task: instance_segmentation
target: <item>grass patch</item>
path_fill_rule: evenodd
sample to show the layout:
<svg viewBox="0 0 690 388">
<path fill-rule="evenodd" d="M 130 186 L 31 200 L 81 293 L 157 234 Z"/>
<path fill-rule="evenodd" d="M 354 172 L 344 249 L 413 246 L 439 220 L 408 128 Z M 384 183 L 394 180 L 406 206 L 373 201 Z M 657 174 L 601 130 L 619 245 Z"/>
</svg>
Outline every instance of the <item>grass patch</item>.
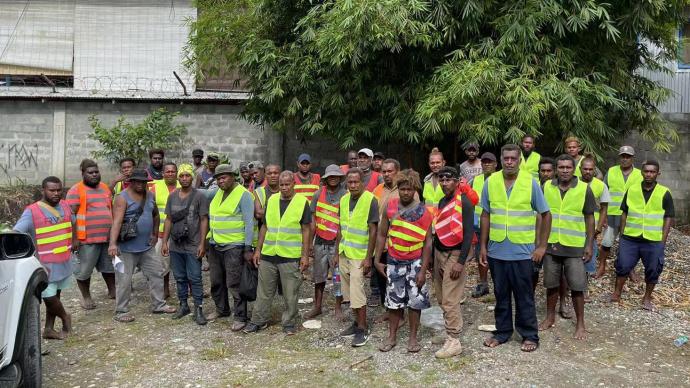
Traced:
<svg viewBox="0 0 690 388">
<path fill-rule="evenodd" d="M 212 361 L 221 360 L 225 358 L 229 357 L 233 354 L 228 346 L 222 345 L 217 345 L 213 347 L 205 349 L 200 351 L 201 359 L 208 361 Z"/>
</svg>

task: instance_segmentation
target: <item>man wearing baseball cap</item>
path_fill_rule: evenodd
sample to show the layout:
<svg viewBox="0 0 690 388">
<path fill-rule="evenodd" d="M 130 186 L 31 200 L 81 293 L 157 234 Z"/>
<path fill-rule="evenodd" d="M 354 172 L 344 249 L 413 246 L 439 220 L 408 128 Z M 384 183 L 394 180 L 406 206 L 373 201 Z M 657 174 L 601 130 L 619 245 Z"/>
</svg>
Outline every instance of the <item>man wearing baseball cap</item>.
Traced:
<svg viewBox="0 0 690 388">
<path fill-rule="evenodd" d="M 295 194 L 304 195 L 310 203 L 314 194 L 319 188 L 321 177 L 320 175 L 311 171 L 311 159 L 309 154 L 304 153 L 298 156 L 297 165 L 298 169 L 295 175 Z"/>
<path fill-rule="evenodd" d="M 624 145 L 619 148 L 619 164 L 610 168 L 604 177 L 603 181 L 609 190 L 610 198 L 607 211 L 607 227 L 603 235 L 601 243 L 601 254 L 599 257 L 597 272 L 593 277 L 598 278 L 604 274 L 606 267 L 606 263 L 612 246 L 619 233 L 622 211 L 620 206 L 623 198 L 628 189 L 633 185 L 642 183 L 642 175 L 640 170 L 634 167 L 634 161 L 635 151 L 632 146 Z"/>
<path fill-rule="evenodd" d="M 385 158 L 384 154 L 380 151 L 376 151 L 375 153 L 374 151 L 372 166 L 372 170 L 376 172 L 381 173 L 382 165 Z"/>
<path fill-rule="evenodd" d="M 366 191 L 373 192 L 377 185 L 383 183 L 383 179 L 381 175 L 377 172 L 372 170 L 372 166 L 374 154 L 372 150 L 368 148 L 363 148 L 358 151 L 358 159 L 357 166 L 361 169 L 364 174 L 362 182 Z"/>
<path fill-rule="evenodd" d="M 314 195 L 310 205 L 311 212 L 313 217 L 311 225 L 314 237 L 312 278 L 315 284 L 314 308 L 305 315 L 305 319 L 312 319 L 322 313 L 322 302 L 329 269 L 333 272 L 334 284 L 339 288 L 339 268 L 334 264 L 335 248 L 335 242 L 339 228 L 339 211 L 340 201 L 347 191 L 341 183 L 345 175 L 337 165 L 328 165 L 323 178 L 324 184 Z M 343 295 L 337 290 L 333 290 L 336 298 L 335 311 L 335 316 L 338 321 L 342 318 L 341 304 Z"/>
<path fill-rule="evenodd" d="M 480 202 L 485 181 L 496 171 L 497 165 L 497 160 L 495 155 L 490 152 L 484 152 L 480 157 L 483 173 L 476 176 L 468 183 L 479 197 Z M 471 295 L 474 299 L 489 294 L 488 275 L 488 266 L 484 266 L 479 262 L 479 257 L 480 246 L 478 240 L 475 246 L 474 255 L 478 263 L 479 281 Z M 479 223 L 482 211 L 481 205 L 477 204 L 474 208 L 474 231 L 478 237 L 480 232 L 480 227 Z"/>
<path fill-rule="evenodd" d="M 482 174 L 482 167 L 481 162 L 478 158 L 479 152 L 479 144 L 474 141 L 470 141 L 464 144 L 464 149 L 467 160 L 460 164 L 458 169 L 461 177 L 465 179 L 465 181 L 469 181 L 476 176 Z"/>
</svg>

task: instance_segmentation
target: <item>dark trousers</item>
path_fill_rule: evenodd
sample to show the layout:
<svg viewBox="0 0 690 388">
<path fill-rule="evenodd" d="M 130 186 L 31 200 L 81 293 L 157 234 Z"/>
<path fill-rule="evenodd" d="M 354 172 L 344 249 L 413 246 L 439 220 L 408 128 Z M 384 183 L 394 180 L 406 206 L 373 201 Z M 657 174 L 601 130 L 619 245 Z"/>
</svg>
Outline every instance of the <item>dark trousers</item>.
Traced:
<svg viewBox="0 0 690 388">
<path fill-rule="evenodd" d="M 196 306 L 201 306 L 203 301 L 203 292 L 201 268 L 201 260 L 191 253 L 170 251 L 170 262 L 176 284 L 178 299 L 182 302 L 187 300 L 189 293 L 189 288 L 191 288 L 193 300 Z"/>
<path fill-rule="evenodd" d="M 240 279 L 245 261 L 243 257 L 243 247 L 233 247 L 224 251 L 218 251 L 215 246 L 211 246 L 208 258 L 211 284 L 211 292 L 218 314 L 226 316 L 230 314 L 230 308 L 228 299 L 229 293 L 232 297 L 234 302 L 234 320 L 240 322 L 247 322 L 247 300 L 241 297 L 239 291 Z"/>
<path fill-rule="evenodd" d="M 380 297 L 380 303 L 383 305 L 385 301 L 387 279 L 372 265 L 371 275 L 370 280 L 370 286 L 372 295 Z M 387 252 L 383 252 L 381 256 L 381 263 L 386 264 L 387 262 Z"/>
<path fill-rule="evenodd" d="M 489 258 L 489 267 L 494 284 L 494 292 L 496 300 L 495 312 L 496 330 L 493 336 L 501 343 L 508 341 L 513 333 L 512 306 L 512 299 L 515 299 L 515 328 L 524 340 L 538 342 L 538 327 L 532 282 L 533 266 L 531 259 L 514 261 L 509 261 Z"/>
</svg>

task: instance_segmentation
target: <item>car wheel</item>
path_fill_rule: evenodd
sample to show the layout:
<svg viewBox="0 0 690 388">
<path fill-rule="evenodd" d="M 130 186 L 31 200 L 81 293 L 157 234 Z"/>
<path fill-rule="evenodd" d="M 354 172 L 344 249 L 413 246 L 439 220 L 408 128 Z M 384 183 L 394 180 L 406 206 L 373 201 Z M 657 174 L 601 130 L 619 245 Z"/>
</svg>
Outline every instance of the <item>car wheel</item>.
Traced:
<svg viewBox="0 0 690 388">
<path fill-rule="evenodd" d="M 21 387 L 40 387 L 42 382 L 41 334 L 40 327 L 41 322 L 40 313 L 40 303 L 38 298 L 32 293 L 28 295 L 29 299 L 26 305 L 26 316 L 23 320 L 23 341 L 20 346 L 19 360 L 22 376 Z"/>
</svg>

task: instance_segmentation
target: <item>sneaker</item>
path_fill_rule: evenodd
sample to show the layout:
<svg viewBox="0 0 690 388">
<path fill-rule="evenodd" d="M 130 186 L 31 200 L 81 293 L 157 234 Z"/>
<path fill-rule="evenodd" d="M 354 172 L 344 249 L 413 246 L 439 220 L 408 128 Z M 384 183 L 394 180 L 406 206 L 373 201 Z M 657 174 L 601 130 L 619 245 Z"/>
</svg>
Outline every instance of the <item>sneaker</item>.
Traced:
<svg viewBox="0 0 690 388">
<path fill-rule="evenodd" d="M 351 337 L 355 335 L 357 327 L 357 325 L 354 321 L 352 324 L 352 325 L 340 333 L 340 336 L 343 337 Z"/>
<path fill-rule="evenodd" d="M 489 294 L 489 287 L 487 283 L 478 283 L 471 295 L 474 298 L 478 298 L 483 296 Z"/>
<path fill-rule="evenodd" d="M 231 328 L 231 331 L 237 332 L 243 329 L 247 326 L 247 323 L 245 322 L 238 321 L 234 321 Z"/>
<path fill-rule="evenodd" d="M 288 336 L 294 335 L 297 333 L 297 329 L 293 326 L 286 326 L 284 327 L 283 328 L 283 333 L 287 335 Z"/>
<path fill-rule="evenodd" d="M 449 358 L 453 357 L 462 353 L 462 346 L 460 342 L 457 338 L 448 337 L 443 347 L 435 353 L 435 357 L 441 359 Z"/>
<path fill-rule="evenodd" d="M 354 337 L 351 345 L 354 347 L 359 347 L 363 346 L 368 342 L 369 334 L 368 330 L 357 328 L 356 327 Z"/>
<path fill-rule="evenodd" d="M 251 322 L 246 325 L 242 331 L 242 332 L 246 334 L 255 333 L 266 328 L 267 327 L 267 323 L 261 324 L 262 325 L 257 325 Z"/>
<path fill-rule="evenodd" d="M 370 307 L 376 307 L 380 306 L 380 294 L 375 294 L 373 293 L 369 295 L 367 299 L 367 306 Z"/>
</svg>

